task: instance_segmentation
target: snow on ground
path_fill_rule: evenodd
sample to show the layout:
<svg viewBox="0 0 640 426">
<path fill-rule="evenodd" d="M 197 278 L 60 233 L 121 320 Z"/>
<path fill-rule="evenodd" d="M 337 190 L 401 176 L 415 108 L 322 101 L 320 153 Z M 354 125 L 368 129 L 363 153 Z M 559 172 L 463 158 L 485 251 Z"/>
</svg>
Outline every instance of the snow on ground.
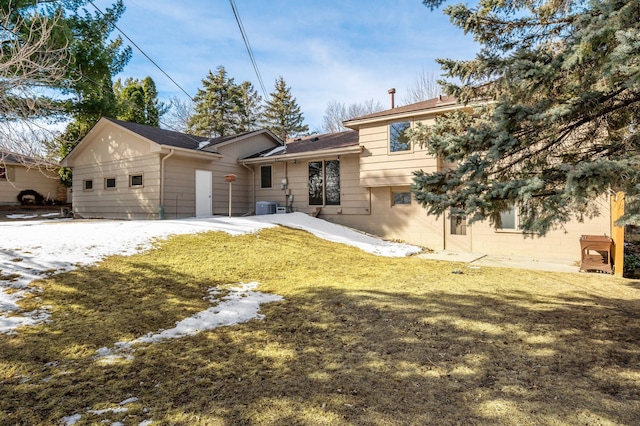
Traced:
<svg viewBox="0 0 640 426">
<path fill-rule="evenodd" d="M 65 220 L 0 222 L 0 323 L 0 332 L 11 332 L 20 326 L 35 324 L 46 320 L 48 316 L 46 310 L 31 312 L 21 312 L 17 302 L 24 296 L 30 282 L 49 272 L 67 271 L 79 266 L 93 264 L 110 255 L 130 255 L 151 248 L 157 239 L 163 239 L 176 234 L 191 234 L 210 231 L 223 231 L 233 235 L 240 235 L 279 225 L 306 230 L 321 238 L 354 246 L 371 253 L 383 256 L 405 256 L 421 252 L 418 247 L 384 241 L 357 231 L 300 213 L 292 213 L 238 218 L 218 217 L 194 218 L 179 220 L 149 221 L 89 221 Z M 261 293 L 250 290 L 244 295 L 255 294 L 258 299 Z"/>
</svg>

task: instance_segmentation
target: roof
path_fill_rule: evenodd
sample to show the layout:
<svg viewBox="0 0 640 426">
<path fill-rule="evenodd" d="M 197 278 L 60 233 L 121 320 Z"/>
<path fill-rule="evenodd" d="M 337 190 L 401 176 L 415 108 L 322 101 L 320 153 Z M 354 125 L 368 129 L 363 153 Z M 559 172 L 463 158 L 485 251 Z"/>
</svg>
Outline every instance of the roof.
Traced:
<svg viewBox="0 0 640 426">
<path fill-rule="evenodd" d="M 390 109 L 369 114 L 344 121 L 345 126 L 350 127 L 350 124 L 371 119 L 387 117 L 402 114 L 417 112 L 428 112 L 428 110 L 441 108 L 442 107 L 457 105 L 457 101 L 456 97 L 443 95 L 438 97 L 423 101 Z"/>
<path fill-rule="evenodd" d="M 53 166 L 57 166 L 57 165 L 48 160 L 41 159 L 2 149 L 0 149 L 0 164 L 19 164 L 28 165 L 43 164 Z"/>
<path fill-rule="evenodd" d="M 158 144 L 196 150 L 200 148 L 205 141 L 208 146 L 213 139 L 206 137 L 191 135 L 174 131 L 146 125 L 124 121 L 105 117 L 105 119 L 129 130 Z"/>
<path fill-rule="evenodd" d="M 287 141 L 285 147 L 271 148 L 244 158 L 244 160 L 251 159 L 273 157 L 286 155 L 312 153 L 335 149 L 358 146 L 359 142 L 359 134 L 355 131 L 343 131 L 345 132 L 323 134 L 317 135 L 312 135 Z"/>
</svg>

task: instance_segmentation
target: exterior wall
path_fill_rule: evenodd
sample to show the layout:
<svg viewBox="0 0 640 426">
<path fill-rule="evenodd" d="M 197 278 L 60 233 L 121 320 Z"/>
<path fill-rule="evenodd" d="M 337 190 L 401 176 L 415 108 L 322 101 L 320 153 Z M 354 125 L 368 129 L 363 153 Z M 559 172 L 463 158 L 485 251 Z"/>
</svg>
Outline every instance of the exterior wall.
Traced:
<svg viewBox="0 0 640 426">
<path fill-rule="evenodd" d="M 496 255 L 515 256 L 523 256 L 541 259 L 567 259 L 579 261 L 581 257 L 579 240 L 582 235 L 606 235 L 611 236 L 610 205 L 608 200 L 603 198 L 597 202 L 602 216 L 581 222 L 574 220 L 565 224 L 564 228 L 548 232 L 544 237 L 529 234 L 524 236 L 521 232 L 512 232 L 495 230 L 488 222 L 477 223 L 467 228 L 467 232 L 471 234 L 471 251 Z"/>
<path fill-rule="evenodd" d="M 66 203 L 66 192 L 59 182 L 57 171 L 41 171 L 36 168 L 30 168 L 20 165 L 12 165 L 6 164 L 7 178 L 0 180 L 0 204 L 5 205 L 19 205 L 17 197 L 20 192 L 27 189 L 35 190 L 46 198 L 52 199 L 62 203 Z"/>
<path fill-rule="evenodd" d="M 76 162 L 73 168 L 73 211 L 86 218 L 148 219 L 157 218 L 160 201 L 160 158 L 158 154 L 150 154 L 142 156 L 114 161 L 107 161 L 97 164 L 80 164 Z M 143 174 L 143 187 L 129 187 L 129 174 Z M 105 188 L 105 178 L 116 178 L 116 188 L 110 189 Z M 83 190 L 83 182 L 88 179 L 93 180 L 93 190 Z"/>
<path fill-rule="evenodd" d="M 272 189 L 260 189 L 260 165 L 253 166 L 255 170 L 256 201 L 270 201 L 277 202 L 281 205 L 289 205 L 286 191 L 281 189 L 282 178 L 287 177 L 287 188 L 293 196 L 292 210 L 311 214 L 321 207 L 321 217 L 326 218 L 334 216 L 370 215 L 370 201 L 369 190 L 359 185 L 359 159 L 357 154 L 340 156 L 340 206 L 323 206 L 309 205 L 308 160 L 301 160 L 271 163 L 272 169 Z M 313 158 L 313 161 L 334 160 L 338 157 L 334 156 Z"/>
<path fill-rule="evenodd" d="M 416 170 L 435 171 L 439 165 L 436 158 L 427 156 L 426 150 L 417 146 L 412 146 L 410 150 L 399 152 L 390 152 L 389 145 L 389 124 L 398 120 L 388 120 L 374 125 L 364 126 L 359 129 L 359 135 L 360 144 L 364 146 L 364 151 L 361 156 L 360 171 L 360 185 L 367 187 L 388 186 L 393 185 L 397 186 L 408 185 L 412 183 L 412 172 Z M 419 121 L 425 124 L 433 123 L 433 117 L 422 117 Z"/>
</svg>

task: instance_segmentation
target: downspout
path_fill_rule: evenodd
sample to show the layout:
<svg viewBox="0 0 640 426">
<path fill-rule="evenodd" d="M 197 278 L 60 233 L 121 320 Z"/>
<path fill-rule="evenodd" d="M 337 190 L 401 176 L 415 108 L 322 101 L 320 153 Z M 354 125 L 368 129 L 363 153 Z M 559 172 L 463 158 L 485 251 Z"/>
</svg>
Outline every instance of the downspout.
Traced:
<svg viewBox="0 0 640 426">
<path fill-rule="evenodd" d="M 165 170 L 165 161 L 172 156 L 175 152 L 175 151 L 172 147 L 169 154 L 162 158 L 161 162 L 160 181 L 160 208 L 164 209 L 164 200 L 165 192 L 164 190 L 165 186 L 164 184 L 165 180 L 164 176 Z"/>
<path fill-rule="evenodd" d="M 253 208 L 255 205 L 255 197 L 256 199 L 255 192 L 255 169 L 252 168 L 248 166 L 243 161 L 242 166 L 246 168 L 252 172 L 252 185 L 251 183 L 252 189 L 252 203 L 249 211 L 244 215 L 247 216 L 251 215 L 254 213 Z"/>
</svg>

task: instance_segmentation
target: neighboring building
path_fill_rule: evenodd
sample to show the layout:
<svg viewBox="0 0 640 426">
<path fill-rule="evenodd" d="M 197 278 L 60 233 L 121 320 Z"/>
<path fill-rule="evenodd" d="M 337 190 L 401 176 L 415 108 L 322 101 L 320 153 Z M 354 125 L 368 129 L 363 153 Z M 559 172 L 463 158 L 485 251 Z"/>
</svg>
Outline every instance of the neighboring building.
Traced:
<svg viewBox="0 0 640 426">
<path fill-rule="evenodd" d="M 501 229 L 496 229 L 484 222 L 469 226 L 460 218 L 430 216 L 413 198 L 410 189 L 414 170 L 433 171 L 455 166 L 430 156 L 426 150 L 408 143 L 403 131 L 419 122 L 430 124 L 437 115 L 464 108 L 449 97 L 440 98 L 387 110 L 346 121 L 345 126 L 354 130 L 340 133 L 308 136 L 283 143 L 267 130 L 222 138 L 209 139 L 103 118 L 61 164 L 74 168 L 73 203 L 74 211 L 86 217 L 136 218 L 160 218 L 162 209 L 166 218 L 220 214 L 227 215 L 230 184 L 223 179 L 226 174 L 234 174 L 232 213 L 238 215 L 291 211 L 305 212 L 391 240 L 399 240 L 437 250 L 580 260 L 580 235 L 612 235 L 610 201 L 603 197 L 601 204 L 602 216 L 582 223 L 570 221 L 563 229 L 550 232 L 543 238 L 519 231 L 516 210 L 504 213 Z"/>
<path fill-rule="evenodd" d="M 0 150 L 0 205 L 19 205 L 18 196 L 22 190 L 32 190 L 36 191 L 43 196 L 45 200 L 58 202 L 62 203 L 66 203 L 66 191 L 60 183 L 58 174 L 59 166 L 31 157 L 16 153 Z"/>
<path fill-rule="evenodd" d="M 101 218 L 142 219 L 174 218 L 228 214 L 228 196 L 229 186 L 223 177 L 228 174 L 237 174 L 237 180 L 233 184 L 233 215 L 241 215 L 254 211 L 251 196 L 251 171 L 239 164 L 236 160 L 263 149 L 280 147 L 284 144 L 267 129 L 229 137 L 210 138 L 188 135 L 159 128 L 106 118 L 102 118 L 62 162 L 63 166 L 71 167 L 73 171 L 72 204 L 74 212 L 84 217 Z"/>
</svg>

